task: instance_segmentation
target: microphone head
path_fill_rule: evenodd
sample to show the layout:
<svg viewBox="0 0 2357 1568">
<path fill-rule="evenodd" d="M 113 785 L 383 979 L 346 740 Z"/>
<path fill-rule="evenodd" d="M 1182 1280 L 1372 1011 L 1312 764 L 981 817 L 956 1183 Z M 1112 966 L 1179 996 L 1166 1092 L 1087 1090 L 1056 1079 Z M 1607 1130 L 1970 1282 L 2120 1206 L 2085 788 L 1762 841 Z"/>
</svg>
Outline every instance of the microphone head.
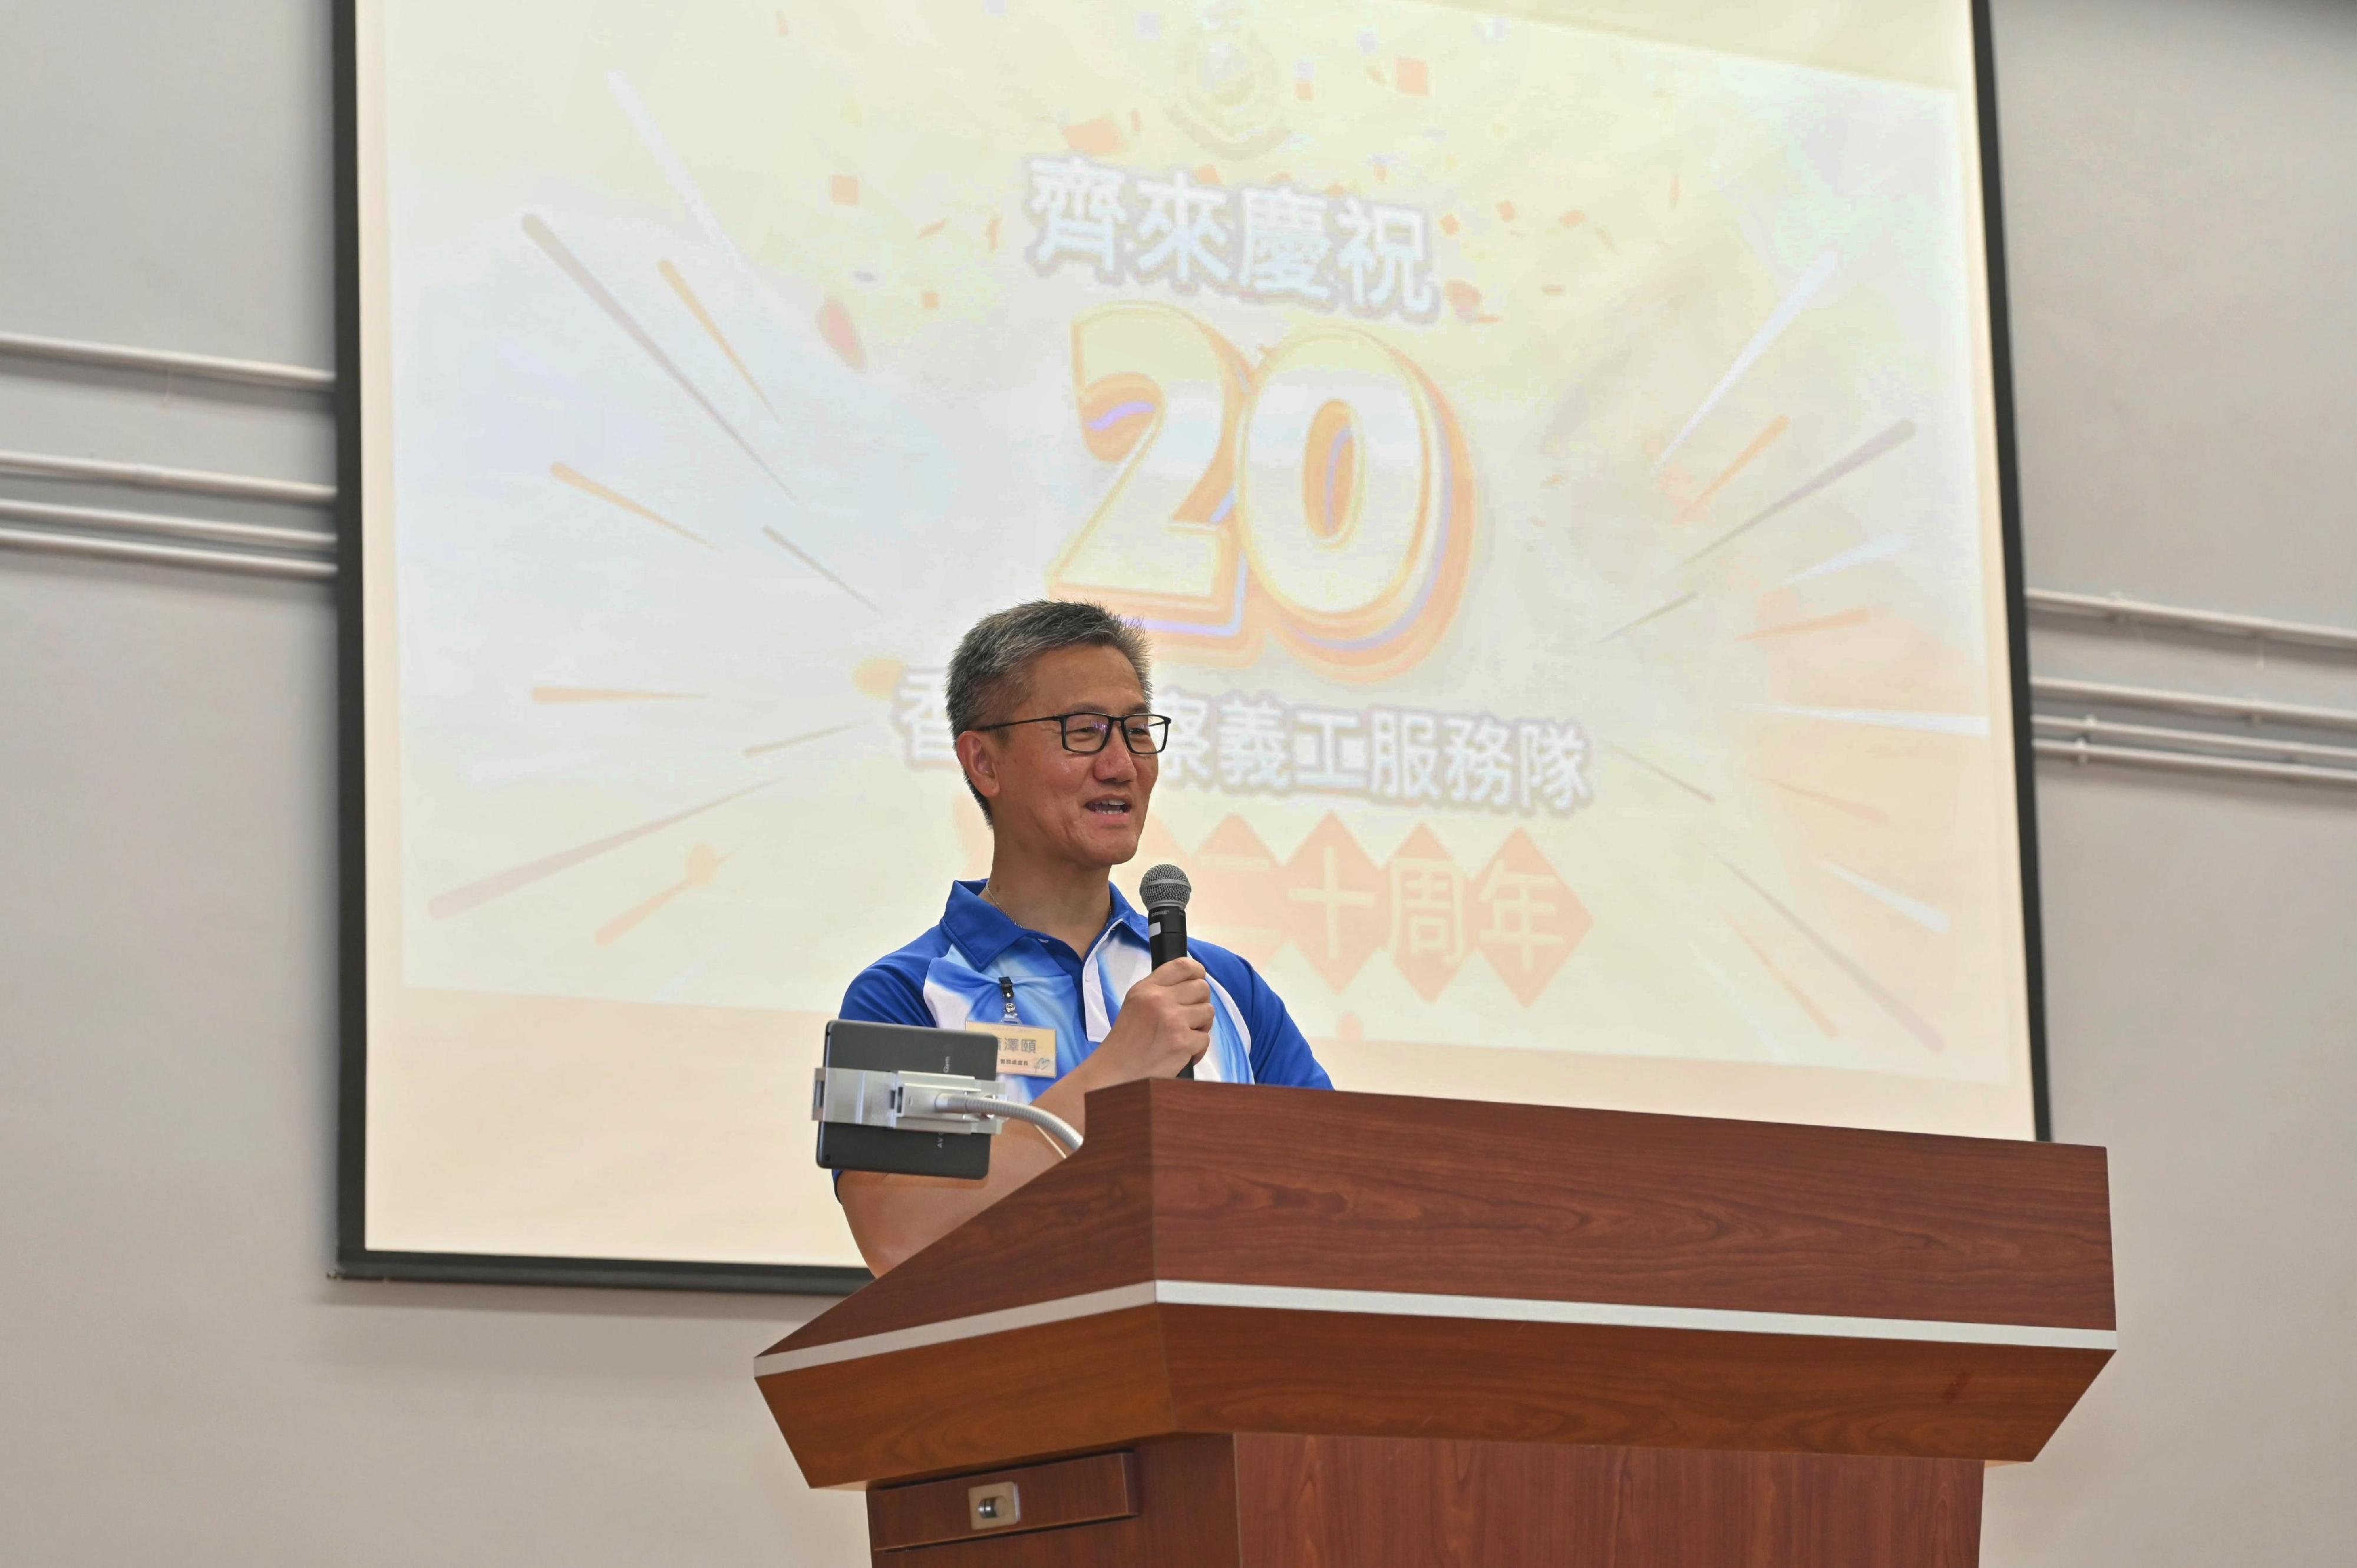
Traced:
<svg viewBox="0 0 2357 1568">
<path fill-rule="evenodd" d="M 1139 889 L 1142 901 L 1147 908 L 1175 907 L 1184 909 L 1191 896 L 1191 886 L 1186 874 L 1174 865 L 1164 863 L 1149 868 L 1140 878 Z"/>
</svg>

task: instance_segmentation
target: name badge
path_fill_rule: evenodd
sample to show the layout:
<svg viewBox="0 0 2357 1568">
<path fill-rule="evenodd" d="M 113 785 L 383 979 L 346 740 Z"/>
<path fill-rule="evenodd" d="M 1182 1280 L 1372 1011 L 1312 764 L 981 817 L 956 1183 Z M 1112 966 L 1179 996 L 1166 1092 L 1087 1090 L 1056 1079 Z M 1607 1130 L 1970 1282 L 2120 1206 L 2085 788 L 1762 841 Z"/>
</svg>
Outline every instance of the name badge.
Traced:
<svg viewBox="0 0 2357 1568">
<path fill-rule="evenodd" d="M 999 1075 L 1053 1079 L 1057 1074 L 1057 1032 L 1051 1027 L 1040 1027 L 1019 1023 L 987 1023 L 970 1020 L 965 1028 L 993 1035 L 998 1038 L 997 1071 Z"/>
</svg>

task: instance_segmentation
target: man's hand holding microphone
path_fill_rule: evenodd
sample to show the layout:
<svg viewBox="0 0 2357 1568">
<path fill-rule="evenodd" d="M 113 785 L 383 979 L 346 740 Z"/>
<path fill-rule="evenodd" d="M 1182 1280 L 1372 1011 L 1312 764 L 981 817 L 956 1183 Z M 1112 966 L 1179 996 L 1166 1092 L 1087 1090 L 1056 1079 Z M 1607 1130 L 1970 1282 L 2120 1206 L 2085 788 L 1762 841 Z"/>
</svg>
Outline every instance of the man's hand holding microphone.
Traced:
<svg viewBox="0 0 2357 1568">
<path fill-rule="evenodd" d="M 1113 1026 L 1096 1051 L 1071 1075 L 1092 1089 L 1143 1078 L 1192 1078 L 1195 1062 L 1209 1049 L 1215 1016 L 1208 974 L 1200 964 L 1187 955 L 1185 911 L 1192 888 L 1182 870 L 1165 863 L 1150 868 L 1139 881 L 1146 911 L 1153 971 L 1129 990 Z"/>
</svg>

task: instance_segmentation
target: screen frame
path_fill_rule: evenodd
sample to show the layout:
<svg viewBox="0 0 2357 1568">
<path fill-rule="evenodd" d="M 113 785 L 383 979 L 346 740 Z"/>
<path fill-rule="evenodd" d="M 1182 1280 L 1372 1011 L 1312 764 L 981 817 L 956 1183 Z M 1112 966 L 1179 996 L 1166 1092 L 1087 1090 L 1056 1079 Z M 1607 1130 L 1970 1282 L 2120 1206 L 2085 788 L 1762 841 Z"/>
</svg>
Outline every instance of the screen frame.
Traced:
<svg viewBox="0 0 2357 1568">
<path fill-rule="evenodd" d="M 339 1043 L 334 1271 L 336 1279 L 680 1290 L 823 1296 L 845 1295 L 874 1278 L 866 1268 L 377 1250 L 369 1246 L 366 1232 L 368 1026 L 363 597 L 363 449 L 360 211 L 359 0 L 337 0 L 333 7 L 333 125 L 338 550 L 337 607 L 339 936 Z M 2036 1140 L 2051 1140 L 2029 669 L 1990 0 L 1970 0 L 1994 431 L 2011 710 L 2029 1073 Z"/>
</svg>

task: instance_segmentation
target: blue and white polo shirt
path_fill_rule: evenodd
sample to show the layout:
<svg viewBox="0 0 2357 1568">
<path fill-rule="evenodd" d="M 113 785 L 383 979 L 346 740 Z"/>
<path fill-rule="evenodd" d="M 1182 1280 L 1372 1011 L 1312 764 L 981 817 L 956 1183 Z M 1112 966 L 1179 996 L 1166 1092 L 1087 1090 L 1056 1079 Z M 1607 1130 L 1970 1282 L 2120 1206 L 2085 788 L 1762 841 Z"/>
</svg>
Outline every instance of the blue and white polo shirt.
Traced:
<svg viewBox="0 0 2357 1568">
<path fill-rule="evenodd" d="M 1085 955 L 1078 955 L 1062 940 L 1022 927 L 980 896 L 981 881 L 953 883 L 941 924 L 859 973 L 845 995 L 842 1018 L 921 1026 L 963 1027 L 970 1021 L 998 1023 L 1006 1015 L 1002 978 L 1012 982 L 1017 1012 L 1023 1024 L 1057 1030 L 1057 1079 L 1011 1076 L 1005 1080 L 1010 1096 L 1028 1102 L 1088 1058 L 1107 1035 L 1128 992 L 1152 968 L 1146 921 L 1115 886 L 1110 920 Z M 1189 951 L 1211 977 L 1215 1017 L 1211 1047 L 1195 1066 L 1196 1079 L 1328 1089 L 1333 1086 L 1280 999 L 1246 961 L 1226 950 L 1190 939 Z"/>
</svg>

